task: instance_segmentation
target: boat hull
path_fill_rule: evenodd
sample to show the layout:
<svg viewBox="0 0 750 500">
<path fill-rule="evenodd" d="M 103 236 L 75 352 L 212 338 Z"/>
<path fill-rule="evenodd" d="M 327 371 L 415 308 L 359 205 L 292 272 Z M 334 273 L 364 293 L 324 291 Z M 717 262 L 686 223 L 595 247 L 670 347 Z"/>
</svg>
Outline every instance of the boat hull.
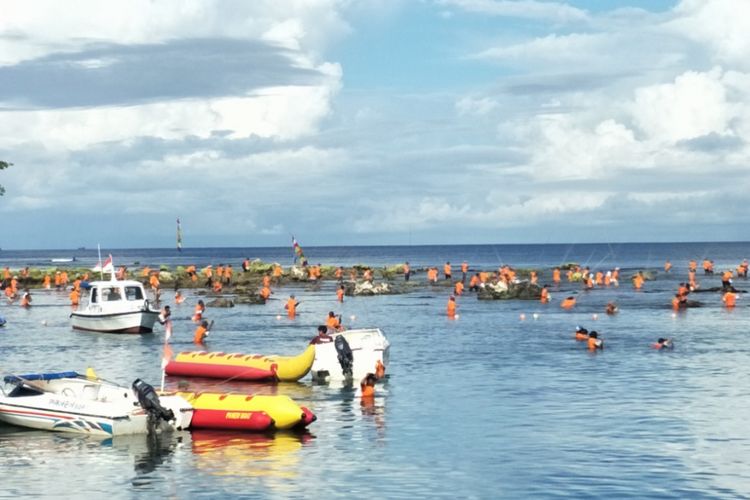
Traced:
<svg viewBox="0 0 750 500">
<path fill-rule="evenodd" d="M 158 312 L 149 310 L 147 311 L 136 311 L 106 314 L 92 314 L 75 312 L 71 314 L 71 324 L 73 329 L 81 331 L 87 331 L 105 333 L 149 333 L 153 332 L 153 327 L 158 317 Z"/>
<path fill-rule="evenodd" d="M 379 360 L 387 368 L 390 344 L 380 329 L 357 329 L 344 331 L 333 336 L 343 335 L 349 345 L 353 355 L 352 370 L 352 379 L 359 381 L 368 373 L 376 373 L 376 365 Z M 311 368 L 311 372 L 313 380 L 324 382 L 334 380 L 338 381 L 346 379 L 340 364 L 334 342 L 316 344 L 315 360 Z"/>
</svg>

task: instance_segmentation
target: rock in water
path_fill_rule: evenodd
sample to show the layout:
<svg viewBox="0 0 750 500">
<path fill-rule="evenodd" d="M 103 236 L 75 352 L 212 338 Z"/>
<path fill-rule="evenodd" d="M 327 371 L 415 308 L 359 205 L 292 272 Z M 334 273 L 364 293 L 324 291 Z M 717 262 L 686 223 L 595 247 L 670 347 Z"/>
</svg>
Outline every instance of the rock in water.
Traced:
<svg viewBox="0 0 750 500">
<path fill-rule="evenodd" d="M 532 284 L 526 281 L 515 283 L 511 283 L 509 286 L 502 282 L 495 284 L 486 284 L 479 288 L 478 299 L 483 300 L 508 300 L 512 299 L 523 300 L 538 300 L 541 296 L 541 288 L 537 285 Z"/>
<path fill-rule="evenodd" d="M 231 299 L 223 298 L 218 298 L 206 304 L 207 307 L 212 307 L 229 308 L 234 307 L 234 303 Z"/>
</svg>

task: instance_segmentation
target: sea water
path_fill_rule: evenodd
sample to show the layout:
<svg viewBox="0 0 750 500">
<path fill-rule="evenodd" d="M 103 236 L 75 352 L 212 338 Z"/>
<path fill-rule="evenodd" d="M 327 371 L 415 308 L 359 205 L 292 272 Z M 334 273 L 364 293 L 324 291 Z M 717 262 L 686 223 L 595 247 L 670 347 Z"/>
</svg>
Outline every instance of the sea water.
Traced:
<svg viewBox="0 0 750 500">
<path fill-rule="evenodd" d="M 459 297 L 459 319 L 449 321 L 444 312 L 450 289 L 425 285 L 408 294 L 373 297 L 347 297 L 338 305 L 333 282 L 277 288 L 267 305 L 207 310 L 207 317 L 216 321 L 207 346 L 214 351 L 294 355 L 302 351 L 330 310 L 341 314 L 348 327 L 381 327 L 392 344 L 386 382 L 378 385 L 374 406 L 362 406 L 355 387 L 312 384 L 308 377 L 295 384 L 202 383 L 205 389 L 288 395 L 315 412 L 318 419 L 305 434 L 260 435 L 218 432 L 183 432 L 152 439 L 136 436 L 109 439 L 21 430 L 0 424 L 0 463 L 4 473 L 0 497 L 195 498 L 228 495 L 239 497 L 334 497 L 601 498 L 738 498 L 750 496 L 750 433 L 746 423 L 750 410 L 749 298 L 741 297 L 735 310 L 723 309 L 719 292 L 692 295 L 705 306 L 674 315 L 668 304 L 680 281 L 687 280 L 687 260 L 712 258 L 717 271 L 733 267 L 750 253 L 750 243 L 702 243 L 692 244 L 540 245 L 411 247 L 348 247 L 304 248 L 311 263 L 384 266 L 410 261 L 413 268 L 468 261 L 472 269 L 496 269 L 500 263 L 542 269 L 542 282 L 549 281 L 551 266 L 573 261 L 603 270 L 621 267 L 620 286 L 584 292 L 578 283 L 551 287 L 552 303 L 543 305 L 535 301 L 478 301 L 473 293 Z M 147 335 L 109 335 L 72 331 L 67 292 L 34 290 L 31 310 L 3 303 L 0 312 L 9 322 L 0 332 L 2 373 L 95 369 L 101 377 L 127 384 L 139 377 L 158 387 L 164 328 Z M 245 256 L 291 265 L 291 249 L 111 250 L 116 265 L 141 266 L 232 263 L 237 271 Z M 51 266 L 50 259 L 76 256 L 75 267 L 96 263 L 96 251 L 5 251 L 0 252 L 0 267 Z M 186 303 L 172 306 L 174 323 L 173 350 L 193 350 L 191 312 L 197 298 L 188 289 Z M 572 338 L 576 324 L 601 333 L 605 350 L 591 354 Z M 627 277 L 639 268 L 658 271 L 656 279 L 635 292 Z M 285 317 L 282 305 L 290 292 L 301 302 L 296 320 Z M 649 346 L 659 337 L 672 337 L 676 347 L 672 352 L 657 352 Z M 579 303 L 572 312 L 559 309 L 559 299 L 575 293 Z M 702 288 L 719 286 L 721 278 L 698 273 Z M 605 305 L 614 300 L 621 308 L 615 317 L 604 314 Z M 661 269 L 667 257 L 675 266 L 668 276 Z M 750 283 L 735 279 L 737 288 L 750 290 Z M 411 279 L 424 284 L 424 272 Z"/>
</svg>

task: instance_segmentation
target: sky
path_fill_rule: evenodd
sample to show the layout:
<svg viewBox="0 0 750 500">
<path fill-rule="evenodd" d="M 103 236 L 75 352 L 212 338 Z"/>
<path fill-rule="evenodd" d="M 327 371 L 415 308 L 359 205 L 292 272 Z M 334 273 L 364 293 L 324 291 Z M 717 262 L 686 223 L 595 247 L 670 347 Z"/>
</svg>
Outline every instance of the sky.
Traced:
<svg viewBox="0 0 750 500">
<path fill-rule="evenodd" d="M 0 200 L 0 249 L 174 247 L 176 219 L 181 218 L 184 247 L 289 245 L 293 234 L 303 246 L 746 240 L 750 160 L 750 2 L 743 0 L 589 0 L 585 1 L 497 0 L 411 0 L 101 1 L 5 0 L 0 18 L 0 159 L 15 164 L 0 174 L 6 193 Z"/>
</svg>

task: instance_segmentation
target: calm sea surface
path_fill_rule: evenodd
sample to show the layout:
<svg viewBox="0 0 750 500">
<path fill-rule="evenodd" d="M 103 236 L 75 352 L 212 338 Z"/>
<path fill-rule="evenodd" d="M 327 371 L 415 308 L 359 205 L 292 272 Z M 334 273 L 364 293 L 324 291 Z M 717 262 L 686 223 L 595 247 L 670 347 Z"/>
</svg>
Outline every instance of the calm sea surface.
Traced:
<svg viewBox="0 0 750 500">
<path fill-rule="evenodd" d="M 343 314 L 349 327 L 380 327 L 392 342 L 387 382 L 378 386 L 375 408 L 363 408 L 352 387 L 311 384 L 309 377 L 296 384 L 258 385 L 236 383 L 217 387 L 253 393 L 288 394 L 318 414 L 308 433 L 267 436 L 213 432 L 178 433 L 153 442 L 142 436 L 105 440 L 0 427 L 1 497 L 194 498 L 230 495 L 235 497 L 384 498 L 438 497 L 499 498 L 750 498 L 750 346 L 750 296 L 740 298 L 736 310 L 723 309 L 719 293 L 694 294 L 705 305 L 674 316 L 668 304 L 680 281 L 686 281 L 688 259 L 712 258 L 720 271 L 750 257 L 750 243 L 698 243 L 690 244 L 536 245 L 304 248 L 311 263 L 390 265 L 409 260 L 414 268 L 468 260 L 472 269 L 496 269 L 500 263 L 544 269 L 541 282 L 550 280 L 550 267 L 570 260 L 599 269 L 622 268 L 621 287 L 582 292 L 574 283 L 552 290 L 552 304 L 518 301 L 478 301 L 473 294 L 459 297 L 459 319 L 450 322 L 444 315 L 449 289 L 429 286 L 405 295 L 347 298 L 342 306 L 335 301 L 334 283 L 278 289 L 268 305 L 207 310 L 216 323 L 208 344 L 209 350 L 290 355 L 301 352 L 330 309 Z M 163 329 L 141 336 L 91 334 L 71 331 L 67 293 L 37 290 L 30 311 L 2 302 L 0 312 L 9 322 L 0 332 L 2 373 L 96 369 L 101 377 L 129 384 L 138 376 L 158 386 Z M 244 256 L 291 265 L 290 248 L 160 250 L 109 250 L 118 266 L 231 263 L 238 269 Z M 52 266 L 51 259 L 76 257 L 76 266 L 94 265 L 97 251 L 2 251 L 0 267 Z M 173 307 L 175 350 L 193 350 L 190 314 L 196 298 L 189 294 L 186 303 Z M 576 324 L 600 331 L 607 349 L 592 355 L 571 338 Z M 627 277 L 636 269 L 658 270 L 657 278 L 635 293 Z M 291 292 L 302 302 L 294 322 L 283 316 L 283 300 Z M 674 337 L 676 346 L 673 352 L 657 352 L 648 347 L 659 337 Z M 579 305 L 570 313 L 559 309 L 559 299 L 575 292 Z M 698 274 L 702 288 L 720 286 L 720 278 Z M 614 317 L 604 315 L 604 306 L 615 300 L 622 310 Z M 661 272 L 666 257 L 675 265 L 670 276 Z M 750 290 L 750 282 L 735 280 L 737 288 Z M 426 280 L 422 272 L 412 279 Z"/>
</svg>

